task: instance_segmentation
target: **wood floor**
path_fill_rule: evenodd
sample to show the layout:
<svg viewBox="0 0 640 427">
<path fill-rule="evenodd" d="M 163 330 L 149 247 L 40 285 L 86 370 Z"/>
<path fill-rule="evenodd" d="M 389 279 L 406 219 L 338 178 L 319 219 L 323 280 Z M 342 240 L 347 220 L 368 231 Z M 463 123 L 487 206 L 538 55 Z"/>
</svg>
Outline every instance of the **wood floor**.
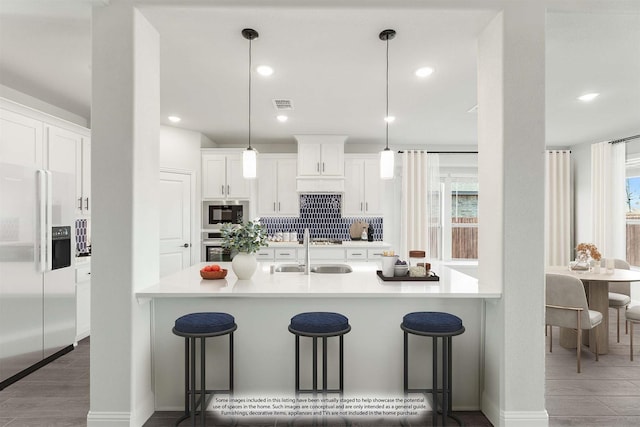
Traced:
<svg viewBox="0 0 640 427">
<path fill-rule="evenodd" d="M 629 336 L 622 332 L 620 345 L 615 342 L 615 311 L 611 310 L 610 353 L 601 357 L 599 363 L 587 349 L 583 347 L 582 374 L 576 374 L 575 351 L 566 350 L 558 345 L 558 329 L 554 330 L 554 353 L 546 352 L 546 404 L 551 427 L 562 426 L 599 427 L 640 426 L 640 328 L 636 328 L 636 361 L 629 362 Z M 0 427 L 68 427 L 85 426 L 87 413 L 89 409 L 89 339 L 82 340 L 76 349 L 0 392 Z M 430 426 L 429 419 L 412 419 L 403 423 L 394 419 L 371 419 L 352 420 L 351 426 L 363 427 Z M 254 419 L 240 419 L 236 425 L 256 427 L 269 426 L 276 427 L 291 425 L 295 427 L 311 425 L 307 420 L 301 419 L 292 424 L 288 419 Z M 144 427 L 157 427 L 172 426 L 179 414 L 174 412 L 156 412 Z M 458 414 L 468 427 L 486 427 L 491 425 L 480 412 L 463 412 Z M 211 417 L 210 421 L 230 426 L 229 420 Z M 331 421 L 328 426 L 344 426 L 344 420 Z"/>
</svg>

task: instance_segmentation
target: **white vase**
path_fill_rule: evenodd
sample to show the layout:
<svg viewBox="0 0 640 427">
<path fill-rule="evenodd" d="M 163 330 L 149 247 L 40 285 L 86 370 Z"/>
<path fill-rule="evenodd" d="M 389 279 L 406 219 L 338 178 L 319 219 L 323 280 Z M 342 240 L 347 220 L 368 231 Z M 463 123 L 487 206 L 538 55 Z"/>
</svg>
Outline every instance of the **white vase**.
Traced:
<svg viewBox="0 0 640 427">
<path fill-rule="evenodd" d="M 238 252 L 234 257 L 232 261 L 232 268 L 238 279 L 242 280 L 246 280 L 251 278 L 255 271 L 257 267 L 257 261 L 254 254 L 250 254 L 246 252 Z"/>
</svg>

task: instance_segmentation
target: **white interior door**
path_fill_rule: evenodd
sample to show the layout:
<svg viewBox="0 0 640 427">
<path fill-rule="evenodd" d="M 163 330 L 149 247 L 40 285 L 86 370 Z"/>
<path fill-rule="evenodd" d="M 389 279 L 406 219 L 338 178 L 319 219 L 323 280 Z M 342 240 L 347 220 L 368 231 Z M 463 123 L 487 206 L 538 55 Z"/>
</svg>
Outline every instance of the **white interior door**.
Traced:
<svg viewBox="0 0 640 427">
<path fill-rule="evenodd" d="M 172 172 L 160 172 L 159 198 L 160 220 L 160 277 L 182 270 L 190 265 L 192 247 L 191 242 L 191 211 L 192 207 L 191 186 L 191 174 Z"/>
</svg>

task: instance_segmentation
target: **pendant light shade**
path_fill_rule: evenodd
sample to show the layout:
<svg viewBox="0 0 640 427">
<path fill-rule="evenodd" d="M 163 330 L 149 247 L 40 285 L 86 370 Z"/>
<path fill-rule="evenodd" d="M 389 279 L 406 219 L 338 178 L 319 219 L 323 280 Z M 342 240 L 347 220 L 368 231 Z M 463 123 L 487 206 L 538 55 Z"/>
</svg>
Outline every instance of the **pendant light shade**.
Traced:
<svg viewBox="0 0 640 427">
<path fill-rule="evenodd" d="M 247 179 L 252 179 L 256 178 L 257 174 L 257 152 L 253 148 L 249 148 L 243 152 L 243 159 L 242 157 L 243 164 L 243 177 Z"/>
<path fill-rule="evenodd" d="M 249 60 L 248 77 L 249 75 L 248 84 L 248 148 L 243 153 L 243 177 L 247 179 L 255 179 L 257 175 L 257 152 L 251 146 L 251 107 L 252 57 L 251 51 L 252 45 L 252 40 L 258 38 L 258 32 L 253 29 L 242 29 L 242 34 L 245 39 L 249 40 Z"/>
<path fill-rule="evenodd" d="M 389 149 L 388 141 L 389 125 L 390 120 L 389 111 L 389 40 L 394 38 L 396 34 L 395 30 L 391 29 L 386 29 L 379 34 L 379 38 L 386 42 L 386 104 L 385 125 L 386 131 L 385 140 L 386 142 L 384 150 L 380 152 L 380 179 L 392 179 L 394 176 L 394 155 L 393 151 Z"/>
</svg>

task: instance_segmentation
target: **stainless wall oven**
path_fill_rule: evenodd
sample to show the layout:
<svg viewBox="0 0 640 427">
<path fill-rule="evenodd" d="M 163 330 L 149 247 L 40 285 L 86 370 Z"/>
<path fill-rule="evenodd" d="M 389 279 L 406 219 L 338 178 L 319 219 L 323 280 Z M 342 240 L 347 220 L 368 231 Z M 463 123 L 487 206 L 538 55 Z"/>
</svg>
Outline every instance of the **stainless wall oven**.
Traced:
<svg viewBox="0 0 640 427">
<path fill-rule="evenodd" d="M 231 251 L 230 249 L 226 249 L 222 247 L 222 242 L 221 233 L 217 230 L 212 232 L 204 232 L 202 241 L 203 249 L 203 260 L 207 262 L 223 262 L 232 260 Z"/>
</svg>

